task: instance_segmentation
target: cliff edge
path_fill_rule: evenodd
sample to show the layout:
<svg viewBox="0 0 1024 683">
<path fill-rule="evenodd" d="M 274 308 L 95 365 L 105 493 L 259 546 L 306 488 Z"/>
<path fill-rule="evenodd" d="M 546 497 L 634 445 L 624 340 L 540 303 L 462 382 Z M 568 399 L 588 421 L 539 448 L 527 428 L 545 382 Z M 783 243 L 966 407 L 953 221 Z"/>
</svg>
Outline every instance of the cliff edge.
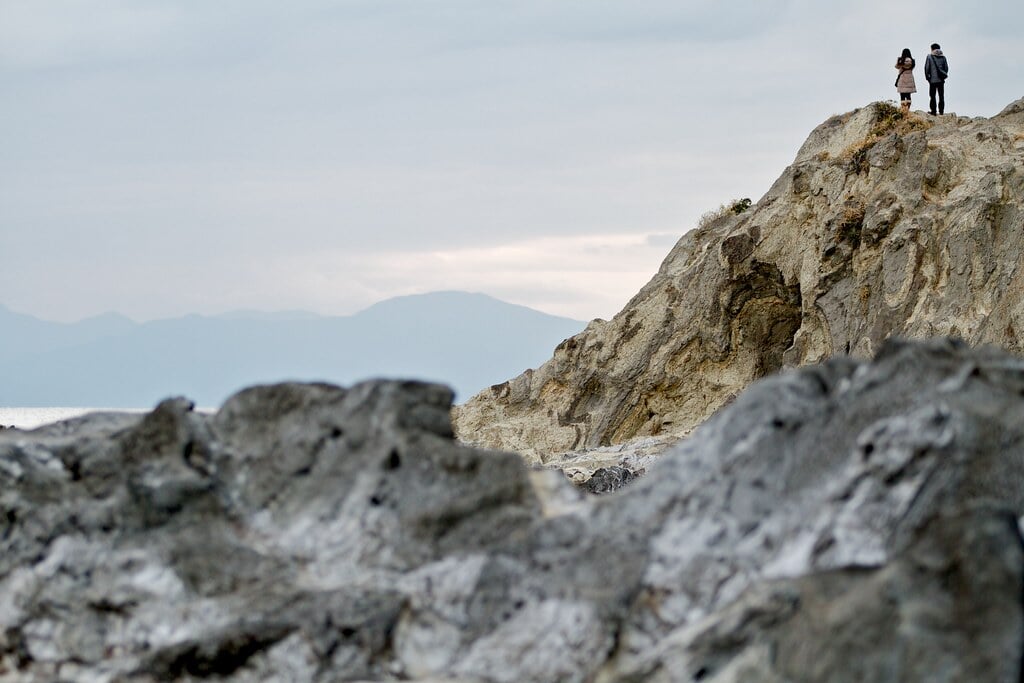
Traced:
<svg viewBox="0 0 1024 683">
<path fill-rule="evenodd" d="M 1024 276 L 1019 269 L 1024 239 L 1024 97 L 991 118 L 933 117 L 901 113 L 889 103 L 877 103 L 827 120 L 812 132 L 792 163 L 759 202 L 739 214 L 728 210 L 681 237 L 650 282 L 610 321 L 594 320 L 584 331 L 560 344 L 546 364 L 478 394 L 453 412 L 458 437 L 481 446 L 515 450 L 534 460 L 546 461 L 552 454 L 618 444 L 639 437 L 675 438 L 687 434 L 754 380 L 782 368 L 818 362 L 837 353 L 869 358 L 887 337 L 957 336 L 972 345 L 988 343 L 1019 351 L 1024 330 Z"/>
</svg>

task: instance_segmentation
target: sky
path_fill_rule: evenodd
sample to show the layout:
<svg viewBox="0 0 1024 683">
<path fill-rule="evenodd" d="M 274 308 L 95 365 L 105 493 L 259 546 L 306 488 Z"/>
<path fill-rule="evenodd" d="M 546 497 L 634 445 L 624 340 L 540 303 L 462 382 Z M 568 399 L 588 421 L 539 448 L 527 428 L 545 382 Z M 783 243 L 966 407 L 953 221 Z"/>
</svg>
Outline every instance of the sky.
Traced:
<svg viewBox="0 0 1024 683">
<path fill-rule="evenodd" d="M 673 244 L 705 213 L 734 198 L 760 198 L 789 163 L 812 128 L 831 116 L 880 100 L 894 100 L 895 58 L 905 46 L 918 58 L 916 108 L 927 105 L 922 66 L 930 44 L 939 41 L 950 62 L 946 111 L 988 117 L 1024 94 L 1021 48 L 1024 2 L 742 0 L 0 0 L 0 305 L 51 320 L 72 321 L 114 310 L 139 320 L 250 309 L 348 315 L 389 297 L 443 290 L 470 290 L 577 320 L 612 317 L 654 274 Z"/>
</svg>

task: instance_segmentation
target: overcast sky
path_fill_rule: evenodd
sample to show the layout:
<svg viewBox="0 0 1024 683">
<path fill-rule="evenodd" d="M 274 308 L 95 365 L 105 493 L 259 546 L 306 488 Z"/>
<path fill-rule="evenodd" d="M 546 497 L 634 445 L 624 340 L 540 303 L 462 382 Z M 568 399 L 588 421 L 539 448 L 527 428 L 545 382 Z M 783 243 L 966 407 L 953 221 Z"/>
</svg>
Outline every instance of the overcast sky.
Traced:
<svg viewBox="0 0 1024 683">
<path fill-rule="evenodd" d="M 791 160 L 811 129 L 831 115 L 895 96 L 893 63 L 901 48 L 910 47 L 921 66 L 931 42 L 940 42 L 950 61 L 947 111 L 988 117 L 1024 94 L 1022 51 L 1024 2 L 1005 0 L 971 3 L 946 0 L 883 2 L 608 0 L 0 0 L 0 305 L 49 319 L 69 321 L 113 310 L 139 320 L 241 309 L 300 309 L 343 316 L 387 297 L 446 289 L 476 291 L 574 319 L 611 318 L 654 273 L 673 243 L 708 210 L 732 198 L 761 196 Z M 927 104 L 919 65 L 915 109 Z"/>
</svg>

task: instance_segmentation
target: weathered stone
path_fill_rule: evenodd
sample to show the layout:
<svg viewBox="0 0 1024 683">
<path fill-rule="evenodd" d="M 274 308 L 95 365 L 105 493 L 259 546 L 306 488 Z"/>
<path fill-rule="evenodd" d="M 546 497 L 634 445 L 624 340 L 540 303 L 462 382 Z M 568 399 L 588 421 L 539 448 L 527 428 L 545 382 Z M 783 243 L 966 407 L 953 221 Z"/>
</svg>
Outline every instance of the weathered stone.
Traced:
<svg viewBox="0 0 1024 683">
<path fill-rule="evenodd" d="M 731 214 L 682 236 L 655 276 L 611 321 L 594 320 L 583 332 L 560 345 L 545 365 L 483 392 L 455 409 L 456 433 L 468 443 L 518 451 L 535 461 L 548 462 L 561 453 L 607 446 L 653 436 L 679 439 L 736 396 L 749 382 L 784 367 L 814 363 L 843 352 L 869 358 L 890 335 L 911 337 L 958 336 L 974 344 L 989 343 L 1016 350 L 1024 350 L 1024 273 L 1018 267 L 1024 252 L 1024 120 L 1019 100 L 991 119 L 948 116 L 918 120 L 915 130 L 900 134 L 897 128 L 874 138 L 892 114 L 891 106 L 876 104 L 827 120 L 811 134 L 794 161 L 755 206 L 740 215 Z"/>
<path fill-rule="evenodd" d="M 557 471 L 531 469 L 516 455 L 461 446 L 443 423 L 452 395 L 443 387 L 407 382 L 373 382 L 351 388 L 290 384 L 246 389 L 212 415 L 194 413 L 186 400 L 167 400 L 149 415 L 88 417 L 34 432 L 8 431 L 0 435 L 0 681 L 321 681 L 398 680 L 482 682 L 773 681 L 1019 681 L 1024 657 L 1024 553 L 1017 521 L 1024 513 L 1024 359 L 941 340 L 886 343 L 871 363 L 842 357 L 758 381 L 688 438 L 649 465 L 649 473 L 608 496 L 586 496 Z"/>
<path fill-rule="evenodd" d="M 591 477 L 584 482 L 583 486 L 589 493 L 596 494 L 603 494 L 618 490 L 635 479 L 637 475 L 631 470 L 618 466 L 613 466 L 607 468 L 603 467 L 596 470 Z"/>
<path fill-rule="evenodd" d="M 885 567 L 849 567 L 761 585 L 728 607 L 666 637 L 625 679 L 658 682 L 699 680 L 714 683 L 815 681 L 824 683 L 856 680 L 895 683 L 907 681 L 1014 681 L 1021 671 L 1016 659 L 1023 635 L 1021 602 L 995 598 L 1018 591 L 1023 580 L 1024 554 L 1014 516 L 993 510 L 977 509 L 959 516 L 935 518 L 932 529 Z"/>
<path fill-rule="evenodd" d="M 452 395 L 445 387 L 410 382 L 365 384 L 349 390 L 323 385 L 283 385 L 251 388 L 232 398 L 213 417 L 194 413 L 188 401 L 170 399 L 145 416 L 94 416 L 32 432 L 5 431 L 0 449 L 0 681 L 6 669 L 20 680 L 52 680 L 73 666 L 73 678 L 151 680 L 216 677 L 247 679 L 350 680 L 383 676 L 400 664 L 386 656 L 407 595 L 393 590 L 402 572 L 467 547 L 479 552 L 506 542 L 541 515 L 528 471 L 517 455 L 464 449 L 453 442 L 449 419 Z"/>
</svg>

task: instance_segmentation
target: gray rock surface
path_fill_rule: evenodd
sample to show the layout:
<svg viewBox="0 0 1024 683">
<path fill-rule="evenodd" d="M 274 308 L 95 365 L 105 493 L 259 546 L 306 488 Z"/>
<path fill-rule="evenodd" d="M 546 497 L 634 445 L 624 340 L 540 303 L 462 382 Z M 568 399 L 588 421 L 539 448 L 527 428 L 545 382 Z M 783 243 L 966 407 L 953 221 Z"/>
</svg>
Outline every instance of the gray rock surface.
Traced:
<svg viewBox="0 0 1024 683">
<path fill-rule="evenodd" d="M 842 357 L 761 380 L 650 467 L 647 475 L 611 495 L 587 496 L 557 470 L 531 469 L 515 454 L 470 448 L 454 441 L 449 420 L 450 390 L 430 384 L 382 382 L 351 387 L 289 384 L 251 388 L 231 398 L 214 415 L 197 414 L 184 399 L 167 400 L 147 415 L 95 415 L 37 430 L 0 432 L 0 681 L 318 681 L 397 680 L 483 682 L 800 681 L 1019 682 L 1024 648 L 1024 557 L 1018 524 L 1024 507 L 1024 362 L 1006 353 L 935 341 L 887 343 L 871 362 Z"/>
<path fill-rule="evenodd" d="M 738 215 L 729 212 L 682 236 L 648 284 L 611 321 L 595 320 L 584 331 L 560 344 L 546 364 L 485 390 L 455 410 L 456 431 L 467 443 L 518 451 L 535 461 L 548 462 L 562 452 L 618 445 L 640 437 L 682 437 L 732 399 L 752 381 L 785 367 L 811 364 L 843 352 L 867 358 L 891 335 L 913 337 L 958 336 L 972 343 L 1024 350 L 1024 202 L 1024 99 L 991 118 L 901 116 L 890 104 L 876 103 L 826 121 L 815 129 L 773 186 L 752 208 Z"/>
<path fill-rule="evenodd" d="M 618 490 L 637 478 L 638 474 L 632 470 L 619 466 L 598 468 L 583 485 L 584 489 L 593 494 L 604 494 Z"/>
<path fill-rule="evenodd" d="M 551 455 L 546 460 L 544 467 L 560 470 L 575 483 L 586 488 L 591 478 L 601 470 L 628 470 L 636 476 L 642 476 L 650 465 L 654 463 L 662 453 L 677 442 L 678 438 L 652 437 L 634 439 L 624 443 L 610 446 L 588 448 Z"/>
</svg>

